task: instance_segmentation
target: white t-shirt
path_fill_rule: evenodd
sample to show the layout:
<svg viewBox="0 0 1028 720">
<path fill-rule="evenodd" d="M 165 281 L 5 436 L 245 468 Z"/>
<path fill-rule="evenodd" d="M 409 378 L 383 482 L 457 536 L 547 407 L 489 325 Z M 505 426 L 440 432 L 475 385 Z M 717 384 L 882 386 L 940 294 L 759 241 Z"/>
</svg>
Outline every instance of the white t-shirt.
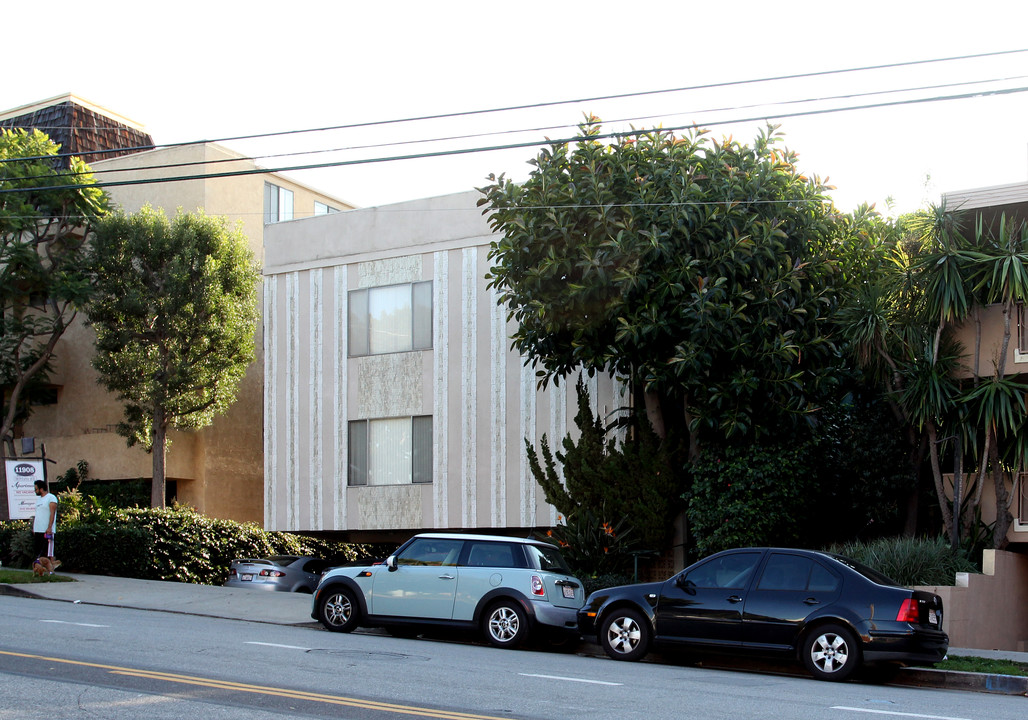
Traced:
<svg viewBox="0 0 1028 720">
<path fill-rule="evenodd" d="M 48 493 L 41 497 L 37 495 L 33 528 L 33 533 L 46 533 L 50 520 L 50 504 L 58 502 L 57 498 L 52 493 Z M 53 531 L 56 531 L 56 515 L 54 521 Z"/>
</svg>

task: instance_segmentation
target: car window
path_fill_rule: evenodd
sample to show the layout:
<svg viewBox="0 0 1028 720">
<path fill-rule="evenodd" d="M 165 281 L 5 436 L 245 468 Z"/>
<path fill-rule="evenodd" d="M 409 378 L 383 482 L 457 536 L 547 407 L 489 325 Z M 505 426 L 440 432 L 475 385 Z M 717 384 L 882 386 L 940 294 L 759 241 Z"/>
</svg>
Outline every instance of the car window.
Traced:
<svg viewBox="0 0 1028 720">
<path fill-rule="evenodd" d="M 828 592 L 837 590 L 841 580 L 833 573 L 818 563 L 814 563 L 809 582 L 808 589 L 812 591 L 824 592 Z"/>
<path fill-rule="evenodd" d="M 560 552 L 554 547 L 546 545 L 527 544 L 523 547 L 531 559 L 533 566 L 541 570 L 561 573 L 570 574 L 571 572 L 565 560 Z"/>
<path fill-rule="evenodd" d="M 841 555 L 831 554 L 830 557 L 843 564 L 862 575 L 873 582 L 880 585 L 897 586 L 897 582 L 885 575 L 869 567 L 850 558 Z"/>
<path fill-rule="evenodd" d="M 490 542 L 469 542 L 469 550 L 466 565 L 473 567 L 487 567 L 510 568 L 518 567 L 522 564 L 517 557 L 520 553 L 515 553 L 515 549 L 510 543 Z"/>
<path fill-rule="evenodd" d="M 759 590 L 805 591 L 814 562 L 808 558 L 790 554 L 773 553 L 768 559 L 757 585 Z"/>
<path fill-rule="evenodd" d="M 430 566 L 451 566 L 456 564 L 463 542 L 459 540 L 434 538 L 415 538 L 396 558 L 397 565 Z"/>
<path fill-rule="evenodd" d="M 760 552 L 747 552 L 715 557 L 689 570 L 683 577 L 683 581 L 694 585 L 700 588 L 720 588 L 741 589 L 745 588 L 760 558 Z"/>
</svg>

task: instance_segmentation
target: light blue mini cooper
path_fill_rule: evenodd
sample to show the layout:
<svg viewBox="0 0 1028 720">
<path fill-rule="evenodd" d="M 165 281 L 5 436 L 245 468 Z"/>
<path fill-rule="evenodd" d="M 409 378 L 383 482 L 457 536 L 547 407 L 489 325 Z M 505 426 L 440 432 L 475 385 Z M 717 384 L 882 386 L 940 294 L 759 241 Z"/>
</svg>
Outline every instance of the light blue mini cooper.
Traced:
<svg viewBox="0 0 1028 720">
<path fill-rule="evenodd" d="M 510 648 L 522 645 L 533 632 L 553 638 L 577 635 L 577 610 L 584 605 L 584 585 L 573 577 L 558 547 L 531 539 L 478 535 L 432 533 L 416 535 L 397 549 L 382 565 L 338 568 L 325 573 L 314 595 L 312 615 L 331 631 L 348 632 L 358 627 L 383 627 L 397 635 L 413 635 L 426 626 L 478 629 L 493 646 Z"/>
</svg>

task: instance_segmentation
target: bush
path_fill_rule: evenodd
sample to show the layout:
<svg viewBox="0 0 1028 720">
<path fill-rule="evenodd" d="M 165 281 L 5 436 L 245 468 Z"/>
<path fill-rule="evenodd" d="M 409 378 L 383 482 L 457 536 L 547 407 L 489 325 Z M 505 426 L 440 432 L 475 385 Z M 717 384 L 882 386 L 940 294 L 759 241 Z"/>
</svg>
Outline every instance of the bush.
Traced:
<svg viewBox="0 0 1028 720">
<path fill-rule="evenodd" d="M 864 543 L 853 542 L 831 546 L 828 551 L 849 557 L 878 571 L 904 586 L 953 586 L 957 572 L 977 572 L 975 565 L 960 551 L 954 551 L 943 537 L 930 538 L 883 538 Z"/>
<path fill-rule="evenodd" d="M 211 518 L 185 507 L 112 509 L 86 502 L 69 502 L 69 511 L 74 507 L 78 519 L 59 523 L 56 551 L 64 570 L 70 572 L 219 585 L 226 579 L 230 560 L 241 557 L 263 557 L 276 554 L 312 555 L 341 563 L 371 556 L 376 548 L 340 542 L 313 539 L 282 532 L 268 532 L 253 523 L 241 523 Z M 27 521 L 0 522 L 0 554 L 22 568 L 31 562 L 31 534 Z"/>
</svg>

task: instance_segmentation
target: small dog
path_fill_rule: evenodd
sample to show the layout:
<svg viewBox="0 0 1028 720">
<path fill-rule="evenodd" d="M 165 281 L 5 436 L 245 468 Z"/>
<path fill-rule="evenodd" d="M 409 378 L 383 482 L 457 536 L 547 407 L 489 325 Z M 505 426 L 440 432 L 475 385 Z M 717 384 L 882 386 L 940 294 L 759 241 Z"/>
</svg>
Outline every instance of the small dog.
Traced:
<svg viewBox="0 0 1028 720">
<path fill-rule="evenodd" d="M 36 559 L 33 564 L 33 571 L 35 575 L 42 576 L 52 574 L 54 570 L 61 565 L 60 561 L 43 556 Z"/>
</svg>

